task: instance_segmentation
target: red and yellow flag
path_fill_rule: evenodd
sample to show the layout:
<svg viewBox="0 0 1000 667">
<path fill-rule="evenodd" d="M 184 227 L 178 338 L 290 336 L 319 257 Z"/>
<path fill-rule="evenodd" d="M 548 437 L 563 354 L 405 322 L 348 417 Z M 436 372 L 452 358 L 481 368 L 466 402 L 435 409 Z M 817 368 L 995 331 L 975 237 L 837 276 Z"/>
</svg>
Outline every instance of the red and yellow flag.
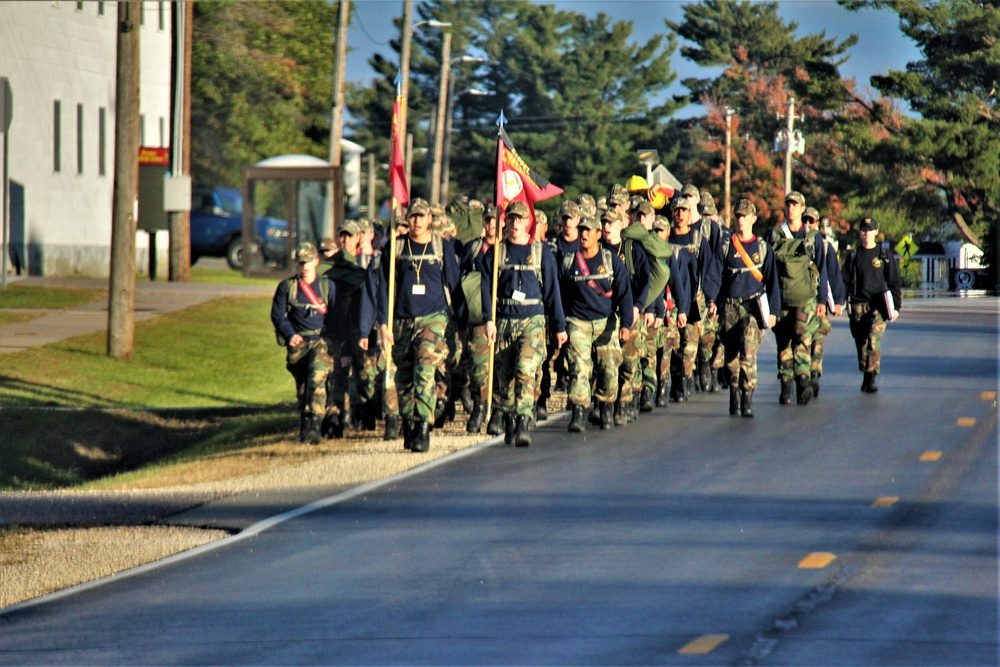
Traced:
<svg viewBox="0 0 1000 667">
<path fill-rule="evenodd" d="M 548 180 L 530 168 L 517 153 L 509 137 L 501 124 L 498 139 L 496 186 L 495 202 L 498 210 L 498 215 L 502 215 L 507 204 L 512 201 L 521 201 L 528 205 L 531 215 L 530 232 L 534 237 L 535 223 L 534 203 L 563 194 L 563 189 L 551 184 Z"/>
<path fill-rule="evenodd" d="M 405 167 L 405 128 L 401 127 L 403 106 L 405 102 L 401 92 L 401 86 L 397 85 L 397 93 L 393 109 L 390 154 L 389 160 L 390 180 L 392 195 L 392 208 L 394 212 L 409 205 L 409 189 L 407 183 Z"/>
</svg>

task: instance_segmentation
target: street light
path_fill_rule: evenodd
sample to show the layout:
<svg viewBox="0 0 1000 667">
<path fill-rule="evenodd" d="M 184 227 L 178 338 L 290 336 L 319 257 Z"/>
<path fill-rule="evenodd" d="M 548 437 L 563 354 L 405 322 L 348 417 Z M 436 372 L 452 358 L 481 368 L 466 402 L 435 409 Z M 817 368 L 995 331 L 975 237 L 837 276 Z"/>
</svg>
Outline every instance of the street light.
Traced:
<svg viewBox="0 0 1000 667">
<path fill-rule="evenodd" d="M 449 108 L 446 120 L 446 132 L 444 154 L 442 159 L 441 182 L 441 198 L 444 203 L 448 201 L 450 185 L 450 157 L 452 138 L 452 131 L 454 116 L 454 102 L 456 98 L 464 95 L 479 96 L 489 96 L 489 92 L 473 88 L 468 88 L 454 94 L 450 91 L 448 99 Z M 485 59 L 474 59 L 468 56 L 463 57 L 469 59 L 462 62 L 485 62 Z M 451 79 L 449 88 L 453 90 L 455 80 Z"/>
</svg>

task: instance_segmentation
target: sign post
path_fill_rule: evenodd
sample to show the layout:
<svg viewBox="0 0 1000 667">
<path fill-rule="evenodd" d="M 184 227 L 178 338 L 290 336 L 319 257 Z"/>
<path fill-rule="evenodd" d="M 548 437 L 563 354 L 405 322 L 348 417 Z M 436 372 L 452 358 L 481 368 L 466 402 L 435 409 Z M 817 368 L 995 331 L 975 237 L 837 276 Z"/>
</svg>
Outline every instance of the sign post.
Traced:
<svg viewBox="0 0 1000 667">
<path fill-rule="evenodd" d="M 0 287 L 5 289 L 7 285 L 8 248 L 9 226 L 9 166 L 8 155 L 9 133 L 13 113 L 12 90 L 8 78 L 0 76 L 0 131 L 3 135 L 2 166 L 2 198 L 0 198 L 0 214 L 2 218 L 2 255 L 0 262 Z"/>
</svg>

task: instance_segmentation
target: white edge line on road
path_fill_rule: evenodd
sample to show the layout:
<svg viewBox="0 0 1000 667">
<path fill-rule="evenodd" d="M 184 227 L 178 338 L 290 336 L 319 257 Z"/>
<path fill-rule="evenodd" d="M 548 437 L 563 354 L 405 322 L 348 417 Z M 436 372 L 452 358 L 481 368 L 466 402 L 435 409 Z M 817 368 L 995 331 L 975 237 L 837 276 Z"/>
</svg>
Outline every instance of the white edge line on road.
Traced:
<svg viewBox="0 0 1000 667">
<path fill-rule="evenodd" d="M 501 435 L 425 463 L 389 477 L 368 482 L 339 493 L 260 521 L 233 535 L 186 550 L 161 559 L 50 593 L 0 609 L 0 617 L 22 611 L 96 588 L 112 582 L 142 574 L 210 552 L 258 535 L 283 523 L 299 517 L 355 498 L 379 488 L 428 471 L 450 462 L 478 452 L 485 448 L 504 443 Z"/>
</svg>

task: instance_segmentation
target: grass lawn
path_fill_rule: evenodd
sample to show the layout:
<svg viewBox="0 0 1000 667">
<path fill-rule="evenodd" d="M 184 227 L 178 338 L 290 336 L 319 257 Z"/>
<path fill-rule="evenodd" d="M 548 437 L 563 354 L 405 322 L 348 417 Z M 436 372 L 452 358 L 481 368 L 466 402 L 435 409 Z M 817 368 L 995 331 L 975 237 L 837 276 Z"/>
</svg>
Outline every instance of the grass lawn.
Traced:
<svg viewBox="0 0 1000 667">
<path fill-rule="evenodd" d="M 35 285 L 27 285 L 16 282 L 8 285 L 6 289 L 0 290 L 0 310 L 7 309 L 39 309 L 56 310 L 72 308 L 107 297 L 107 290 L 102 288 L 51 287 Z"/>
<path fill-rule="evenodd" d="M 106 357 L 106 333 L 98 332 L 3 356 L 0 380 L 0 489 L 15 490 L 58 488 L 75 486 L 158 462 L 175 462 L 287 440 L 297 432 L 293 381 L 284 367 L 284 350 L 276 345 L 269 317 L 270 299 L 264 296 L 218 300 L 136 324 L 134 359 L 126 362 Z"/>
</svg>

